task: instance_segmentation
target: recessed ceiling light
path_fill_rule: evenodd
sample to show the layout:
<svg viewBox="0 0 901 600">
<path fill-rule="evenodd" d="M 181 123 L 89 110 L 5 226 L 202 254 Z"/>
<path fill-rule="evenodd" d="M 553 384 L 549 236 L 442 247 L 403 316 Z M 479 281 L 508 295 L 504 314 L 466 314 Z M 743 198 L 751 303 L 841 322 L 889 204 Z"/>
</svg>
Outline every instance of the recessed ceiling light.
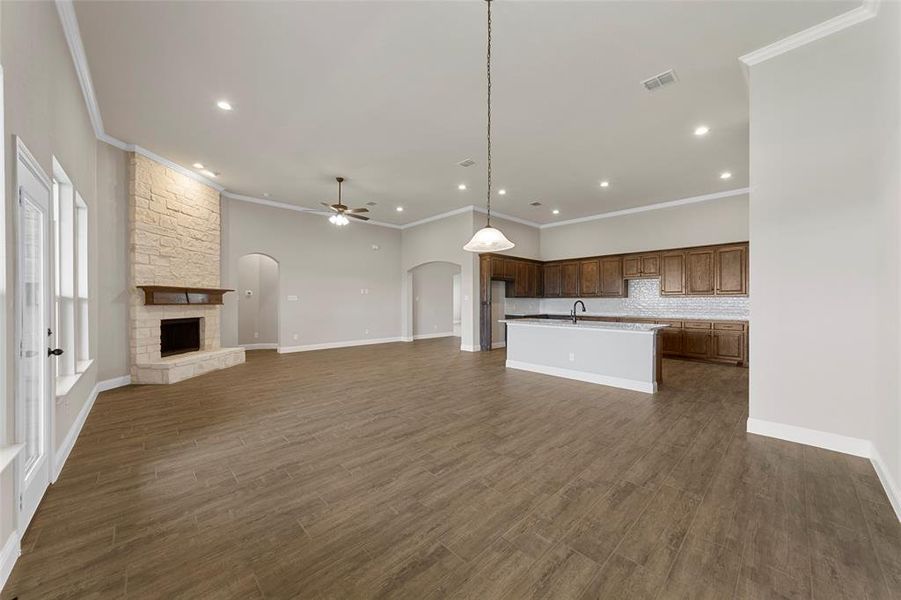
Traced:
<svg viewBox="0 0 901 600">
<path fill-rule="evenodd" d="M 504 195 L 506 194 L 506 190 L 504 189 L 499 189 L 498 192 L 499 195 Z"/>
<path fill-rule="evenodd" d="M 725 171 L 720 174 L 720 178 L 724 180 L 730 179 L 732 176 L 731 172 Z"/>
<path fill-rule="evenodd" d="M 225 100 L 221 100 L 216 103 L 216 104 L 219 109 L 226 111 L 231 111 L 233 108 L 231 104 L 227 101 Z"/>
<path fill-rule="evenodd" d="M 607 188 L 605 187 L 609 187 L 609 181 L 608 181 L 605 180 L 600 182 L 600 187 Z"/>
<path fill-rule="evenodd" d="M 202 163 L 196 162 L 193 165 L 194 168 L 199 169 L 204 169 L 204 165 Z"/>
<path fill-rule="evenodd" d="M 397 206 L 399 207 L 396 207 L 396 211 L 399 212 L 403 212 L 404 210 L 405 209 L 401 206 Z"/>
<path fill-rule="evenodd" d="M 709 127 L 705 125 L 701 125 L 696 127 L 694 131 L 694 135 L 698 136 L 702 136 L 706 135 L 709 131 Z"/>
<path fill-rule="evenodd" d="M 263 196 L 266 198 L 270 197 L 270 193 L 266 192 L 265 193 L 264 191 Z"/>
<path fill-rule="evenodd" d="M 551 212 L 555 215 L 559 214 L 560 213 L 559 209 L 555 209 Z"/>
<path fill-rule="evenodd" d="M 205 169 L 201 171 L 202 174 L 208 177 L 216 177 L 220 174 L 219 173 L 210 171 L 211 170 Z"/>
<path fill-rule="evenodd" d="M 462 183 L 458 185 L 458 190 L 466 190 L 467 188 L 466 184 L 464 184 Z"/>
</svg>

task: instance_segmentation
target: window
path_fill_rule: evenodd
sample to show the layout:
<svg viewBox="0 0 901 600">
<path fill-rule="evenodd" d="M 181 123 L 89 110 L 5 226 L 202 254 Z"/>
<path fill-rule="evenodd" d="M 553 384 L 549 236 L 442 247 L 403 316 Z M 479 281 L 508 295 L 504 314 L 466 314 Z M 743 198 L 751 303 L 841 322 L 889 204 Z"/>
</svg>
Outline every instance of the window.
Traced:
<svg viewBox="0 0 901 600">
<path fill-rule="evenodd" d="M 55 257 L 55 299 L 54 314 L 56 347 L 63 350 L 63 354 L 55 358 L 57 396 L 65 395 L 80 375 L 90 364 L 89 335 L 88 234 L 88 207 L 60 165 L 54 159 L 53 196 L 53 222 Z"/>
</svg>

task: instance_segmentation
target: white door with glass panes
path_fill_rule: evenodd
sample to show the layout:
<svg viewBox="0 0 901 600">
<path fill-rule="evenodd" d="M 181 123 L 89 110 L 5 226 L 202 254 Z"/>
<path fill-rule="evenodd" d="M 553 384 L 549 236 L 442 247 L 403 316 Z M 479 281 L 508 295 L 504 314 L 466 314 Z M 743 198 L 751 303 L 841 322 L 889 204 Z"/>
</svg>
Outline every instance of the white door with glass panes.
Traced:
<svg viewBox="0 0 901 600">
<path fill-rule="evenodd" d="M 16 441 L 24 446 L 19 455 L 18 476 L 18 527 L 20 534 L 25 530 L 50 483 L 51 417 L 53 390 L 51 384 L 52 337 L 50 327 L 52 281 L 50 263 L 50 185 L 47 177 L 19 140 L 17 149 L 16 190 L 16 249 L 17 253 L 16 304 Z"/>
</svg>

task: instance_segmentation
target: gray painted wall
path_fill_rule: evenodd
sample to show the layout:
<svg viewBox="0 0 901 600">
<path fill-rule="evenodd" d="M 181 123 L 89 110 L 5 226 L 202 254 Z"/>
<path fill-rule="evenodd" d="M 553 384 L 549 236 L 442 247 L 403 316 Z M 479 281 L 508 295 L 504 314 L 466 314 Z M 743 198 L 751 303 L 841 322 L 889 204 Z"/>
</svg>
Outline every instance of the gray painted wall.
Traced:
<svg viewBox="0 0 901 600">
<path fill-rule="evenodd" d="M 750 416 L 756 419 L 872 441 L 897 483 L 901 480 L 899 393 L 899 250 L 898 246 L 901 150 L 899 74 L 901 70 L 899 4 L 883 2 L 876 17 L 750 68 L 751 122 L 750 174 L 753 193 L 750 214 L 753 337 L 750 347 Z"/>
<path fill-rule="evenodd" d="M 652 250 L 741 241 L 748 241 L 748 194 L 733 197 L 607 218 L 541 229 L 540 252 L 542 260 L 551 260 L 627 252 Z"/>
<path fill-rule="evenodd" d="M 452 263 L 434 262 L 418 266 L 412 270 L 413 282 L 413 337 L 443 334 L 453 335 L 454 307 L 454 276 L 461 273 L 461 266 Z"/>
<path fill-rule="evenodd" d="M 275 208 L 222 198 L 222 286 L 238 289 L 238 258 L 249 253 L 265 253 L 279 262 L 279 342 L 282 347 L 304 346 L 327 343 L 400 337 L 400 230 L 356 223 L 342 228 L 331 227 L 322 216 Z M 238 345 L 237 294 L 226 294 L 222 318 L 222 346 Z"/>
</svg>

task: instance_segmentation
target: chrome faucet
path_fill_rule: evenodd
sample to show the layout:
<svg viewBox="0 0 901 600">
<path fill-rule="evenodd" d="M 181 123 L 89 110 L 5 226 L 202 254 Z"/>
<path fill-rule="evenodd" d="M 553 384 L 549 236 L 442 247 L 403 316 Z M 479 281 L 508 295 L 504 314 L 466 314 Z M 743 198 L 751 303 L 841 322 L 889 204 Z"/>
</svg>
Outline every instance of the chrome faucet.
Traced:
<svg viewBox="0 0 901 600">
<path fill-rule="evenodd" d="M 582 309 L 582 312 L 586 312 L 586 308 L 582 300 L 578 300 L 574 302 L 573 308 L 571 312 L 572 322 L 573 324 L 577 324 L 577 316 L 576 309 L 577 305 L 581 305 Z"/>
</svg>

